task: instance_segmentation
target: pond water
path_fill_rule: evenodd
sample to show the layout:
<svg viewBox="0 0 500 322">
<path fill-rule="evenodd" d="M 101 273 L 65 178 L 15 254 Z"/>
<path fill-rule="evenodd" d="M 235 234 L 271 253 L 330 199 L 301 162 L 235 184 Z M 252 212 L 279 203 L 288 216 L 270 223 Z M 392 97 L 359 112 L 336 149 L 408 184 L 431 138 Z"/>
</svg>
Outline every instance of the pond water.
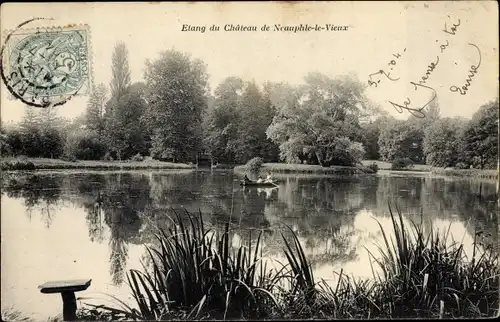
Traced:
<svg viewBox="0 0 500 322">
<path fill-rule="evenodd" d="M 361 278 L 370 278 L 372 274 L 368 250 L 374 251 L 381 240 L 380 225 L 390 231 L 391 225 L 388 203 L 394 208 L 396 203 L 406 220 L 423 221 L 425 229 L 449 229 L 455 240 L 463 241 L 465 248 L 470 247 L 476 228 L 491 234 L 489 238 L 498 242 L 498 220 L 496 216 L 496 182 L 432 177 L 424 174 L 394 174 L 382 172 L 375 176 L 352 177 L 301 175 L 280 175 L 278 189 L 240 188 L 238 181 L 242 177 L 230 171 L 187 171 L 81 172 L 38 172 L 27 174 L 4 173 L 2 179 L 1 212 L 2 260 L 1 285 L 2 309 L 12 307 L 36 318 L 44 319 L 62 313 L 62 302 L 59 294 L 41 294 L 36 286 L 51 280 L 92 278 L 92 284 L 88 290 L 77 294 L 87 302 L 110 304 L 108 293 L 126 301 L 130 297 L 125 274 L 128 269 L 141 267 L 141 261 L 146 258 L 143 244 L 152 242 L 155 228 L 168 226 L 173 208 L 182 215 L 184 210 L 201 213 L 206 224 L 220 230 L 225 222 L 230 221 L 232 228 L 232 244 L 236 247 L 248 237 L 250 231 L 254 237 L 260 231 L 264 232 L 265 253 L 272 258 L 282 258 L 283 242 L 280 233 L 287 225 L 297 234 L 314 269 L 316 278 L 333 279 L 335 273 L 343 269 L 345 273 Z"/>
</svg>

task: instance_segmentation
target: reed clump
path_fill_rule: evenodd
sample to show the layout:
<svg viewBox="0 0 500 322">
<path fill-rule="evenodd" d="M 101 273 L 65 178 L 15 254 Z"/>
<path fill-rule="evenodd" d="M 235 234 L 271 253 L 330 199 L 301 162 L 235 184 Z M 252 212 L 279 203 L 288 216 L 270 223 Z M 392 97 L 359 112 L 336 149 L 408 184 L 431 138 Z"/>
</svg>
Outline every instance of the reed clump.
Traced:
<svg viewBox="0 0 500 322">
<path fill-rule="evenodd" d="M 308 318 L 373 318 L 426 317 L 430 318 L 487 317 L 498 315 L 499 301 L 499 276 L 498 255 L 493 248 L 483 246 L 478 239 L 474 240 L 474 252 L 468 257 L 462 244 L 449 242 L 450 232 L 424 232 L 422 223 L 405 225 L 399 209 L 395 216 L 390 208 L 394 232 L 391 236 L 381 227 L 384 242 L 379 247 L 380 254 L 370 254 L 373 264 L 373 279 L 361 280 L 348 276 L 342 271 L 336 275 L 337 282 L 334 286 L 315 278 L 312 268 L 296 235 L 289 228 L 291 237 L 282 234 L 285 244 L 283 252 L 287 260 L 278 267 L 269 268 L 262 254 L 261 235 L 236 249 L 230 249 L 229 224 L 221 234 L 204 227 L 202 219 L 186 212 L 183 220 L 176 212 L 176 227 L 157 234 L 157 246 L 147 246 L 153 267 L 128 271 L 128 283 L 136 304 L 135 308 L 117 299 L 121 309 L 99 306 L 100 310 L 122 315 L 125 319 L 149 320 L 182 319 L 265 319 L 278 318 L 285 319 Z"/>
<path fill-rule="evenodd" d="M 218 319 L 235 318 L 267 318 L 279 305 L 273 294 L 274 278 L 259 255 L 261 235 L 258 236 L 255 243 L 250 242 L 235 250 L 230 247 L 229 223 L 225 225 L 225 229 L 221 234 L 205 228 L 200 213 L 198 218 L 186 212 L 187 222 L 176 213 L 176 223 L 173 228 L 160 231 L 156 236 L 157 246 L 146 246 L 151 262 L 151 267 L 141 270 L 130 270 L 127 275 L 127 280 L 137 307 L 132 309 L 128 304 L 116 299 L 121 306 L 120 310 L 107 307 L 99 307 L 116 313 L 120 312 L 128 319 L 162 320 L 181 317 L 187 319 L 209 317 Z"/>
</svg>

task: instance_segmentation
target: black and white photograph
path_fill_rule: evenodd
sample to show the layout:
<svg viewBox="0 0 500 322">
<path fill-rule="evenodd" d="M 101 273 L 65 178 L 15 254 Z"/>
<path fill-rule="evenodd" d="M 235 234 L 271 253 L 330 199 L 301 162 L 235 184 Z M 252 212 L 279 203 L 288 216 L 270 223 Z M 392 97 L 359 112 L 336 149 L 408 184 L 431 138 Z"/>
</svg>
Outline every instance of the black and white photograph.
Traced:
<svg viewBox="0 0 500 322">
<path fill-rule="evenodd" d="M 499 212 L 499 10 L 497 1 L 291 1 L 177 2 L 75 2 L 3 3 L 0 8 L 1 319 L 7 321 L 314 320 L 495 318 L 500 313 Z"/>
</svg>

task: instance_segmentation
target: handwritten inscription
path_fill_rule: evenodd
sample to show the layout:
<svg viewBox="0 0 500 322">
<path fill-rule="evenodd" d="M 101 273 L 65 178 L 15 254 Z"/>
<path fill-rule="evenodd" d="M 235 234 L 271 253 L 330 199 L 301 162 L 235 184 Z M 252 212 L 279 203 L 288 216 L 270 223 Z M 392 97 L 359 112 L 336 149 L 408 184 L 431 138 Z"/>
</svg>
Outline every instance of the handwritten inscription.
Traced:
<svg viewBox="0 0 500 322">
<path fill-rule="evenodd" d="M 422 76 L 420 81 L 418 82 L 421 84 L 425 84 L 428 79 L 436 67 L 439 63 L 439 56 L 437 56 L 436 61 L 437 62 L 431 62 L 428 66 L 428 68 L 424 76 Z"/>
<path fill-rule="evenodd" d="M 469 72 L 468 77 L 466 80 L 466 84 L 459 88 L 458 87 L 454 85 L 450 87 L 450 91 L 453 92 L 457 92 L 461 94 L 462 95 L 466 95 L 467 92 L 471 83 L 481 64 L 481 53 L 479 47 L 474 44 L 469 43 L 469 45 L 474 47 L 477 49 L 479 56 L 479 60 L 477 64 L 478 65 L 471 65 L 468 74 Z"/>
<path fill-rule="evenodd" d="M 425 75 L 421 77 L 421 80 L 419 80 L 419 84 L 425 84 L 439 63 L 440 59 L 439 55 L 436 56 L 436 60 L 435 62 L 431 62 L 427 67 L 427 69 Z M 449 45 L 449 41 L 447 40 L 446 39 L 446 44 L 441 44 L 440 46 L 440 50 L 442 54 L 445 50 L 446 50 Z M 445 25 L 445 30 L 446 28 L 446 23 Z M 454 29 L 455 33 L 456 29 Z M 413 85 L 413 82 L 409 82 L 412 83 Z M 438 42 L 438 40 L 435 41 Z M 456 26 L 458 25 L 453 25 Z"/>
<path fill-rule="evenodd" d="M 452 24 L 454 25 L 450 28 L 450 32 L 447 28 L 447 24 L 445 22 L 445 27 L 443 31 L 446 33 L 453 35 L 455 35 L 456 31 L 457 31 L 457 27 L 460 26 L 460 19 L 458 19 L 458 24 Z"/>
<path fill-rule="evenodd" d="M 380 83 L 380 79 L 374 81 L 372 77 L 376 76 L 377 75 L 382 75 L 386 76 L 386 78 L 392 81 L 396 81 L 399 80 L 399 76 L 398 78 L 391 78 L 390 74 L 394 68 L 397 64 L 397 61 L 393 59 L 388 64 L 389 68 L 389 72 L 388 73 L 382 69 L 376 72 L 369 75 L 369 79 L 368 82 L 369 86 L 373 86 L 377 87 Z M 403 54 L 397 53 L 392 55 L 397 59 L 401 58 Z M 406 47 L 403 51 L 403 53 L 406 52 Z"/>
<path fill-rule="evenodd" d="M 417 80 L 408 81 L 413 87 L 414 91 L 425 91 L 431 98 L 424 104 L 416 107 L 411 98 L 407 96 L 405 100 L 401 103 L 392 101 L 386 101 L 393 106 L 398 113 L 403 113 L 404 109 L 414 116 L 420 118 L 425 117 L 424 109 L 437 98 L 437 93 L 435 89 L 428 85 L 428 82 L 434 72 L 438 67 L 441 60 L 440 55 L 446 51 L 450 45 L 450 41 L 447 39 L 444 41 L 435 40 L 439 45 L 440 54 L 435 57 L 437 58 L 428 64 L 424 74 Z M 481 53 L 479 48 L 473 44 L 469 44 L 477 49 L 479 56 L 477 65 L 471 65 L 464 85 L 460 87 L 454 85 L 450 87 L 450 91 L 465 95 L 468 91 L 474 77 L 477 73 L 481 63 Z M 398 81 L 400 77 L 392 77 L 391 73 L 397 64 L 397 60 L 390 60 L 388 71 L 382 70 L 368 75 L 368 86 L 378 87 L 382 80 L 373 78 L 377 76 L 383 76 L 391 81 Z M 458 33 L 461 19 L 457 19 L 457 22 L 449 24 L 445 22 L 443 31 L 447 37 L 455 37 Z M 392 54 L 397 59 L 401 58 L 402 54 Z M 406 47 L 403 52 L 406 52 Z"/>
<path fill-rule="evenodd" d="M 423 118 L 426 116 L 424 112 L 423 111 L 431 102 L 435 100 L 437 96 L 437 92 L 433 88 L 419 83 L 411 82 L 410 83 L 414 86 L 414 90 L 418 90 L 419 88 L 423 88 L 429 90 L 432 95 L 431 99 L 427 102 L 424 106 L 417 108 L 410 107 L 411 101 L 409 97 L 408 96 L 402 105 L 389 101 L 389 102 L 399 113 L 403 113 L 403 110 L 407 110 L 408 112 L 414 116 L 419 118 Z"/>
</svg>

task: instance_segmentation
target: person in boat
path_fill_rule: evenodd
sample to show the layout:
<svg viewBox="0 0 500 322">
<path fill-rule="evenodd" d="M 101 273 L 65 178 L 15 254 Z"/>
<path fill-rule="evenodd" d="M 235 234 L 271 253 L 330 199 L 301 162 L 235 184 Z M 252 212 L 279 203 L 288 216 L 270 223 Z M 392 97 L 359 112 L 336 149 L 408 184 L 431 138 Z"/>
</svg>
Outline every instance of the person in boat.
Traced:
<svg viewBox="0 0 500 322">
<path fill-rule="evenodd" d="M 262 179 L 263 178 L 259 176 L 258 181 L 257 179 L 257 183 L 262 183 L 265 181 Z"/>
<path fill-rule="evenodd" d="M 251 181 L 246 174 L 244 177 L 244 182 L 246 183 L 251 182 Z"/>
<path fill-rule="evenodd" d="M 269 172 L 268 171 L 267 176 L 264 182 L 271 183 L 273 182 L 273 180 L 271 176 L 271 173 Z"/>
</svg>

